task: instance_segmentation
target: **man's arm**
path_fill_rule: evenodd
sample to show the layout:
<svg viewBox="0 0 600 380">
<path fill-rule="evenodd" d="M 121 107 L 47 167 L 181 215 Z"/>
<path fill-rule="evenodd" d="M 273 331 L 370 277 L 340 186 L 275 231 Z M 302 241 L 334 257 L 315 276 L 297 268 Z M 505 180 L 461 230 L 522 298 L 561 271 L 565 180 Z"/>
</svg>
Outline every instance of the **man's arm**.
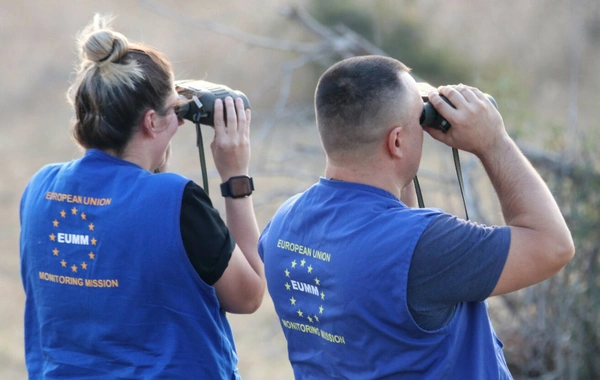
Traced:
<svg viewBox="0 0 600 380">
<path fill-rule="evenodd" d="M 429 101 L 453 125 L 447 133 L 429 128 L 425 128 L 434 138 L 449 145 L 475 154 L 481 161 L 497 193 L 505 221 L 511 230 L 511 242 L 507 260 L 499 280 L 491 295 L 505 294 L 540 282 L 554 275 L 570 261 L 574 254 L 574 246 L 570 232 L 553 197 L 548 188 L 541 178 L 506 132 L 501 116 L 484 94 L 474 88 L 461 85 L 440 87 L 440 92 L 450 100 L 456 109 L 448 105 L 435 93 L 430 94 Z"/>
<path fill-rule="evenodd" d="M 506 224 L 511 227 L 511 241 L 509 253 L 505 267 L 491 296 L 511 292 L 545 280 L 555 274 L 569 262 L 574 254 L 574 247 L 571 235 L 557 204 L 546 185 L 512 140 L 507 139 L 480 157 L 498 195 Z"/>
</svg>

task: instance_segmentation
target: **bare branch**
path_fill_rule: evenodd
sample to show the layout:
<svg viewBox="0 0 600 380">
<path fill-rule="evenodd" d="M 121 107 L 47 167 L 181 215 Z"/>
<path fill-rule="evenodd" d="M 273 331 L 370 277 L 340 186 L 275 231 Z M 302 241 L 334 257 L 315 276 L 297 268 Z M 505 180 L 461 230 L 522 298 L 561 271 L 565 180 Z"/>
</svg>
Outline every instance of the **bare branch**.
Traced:
<svg viewBox="0 0 600 380">
<path fill-rule="evenodd" d="M 230 26 L 207 19 L 196 19 L 173 8 L 151 0 L 138 0 L 140 5 L 150 11 L 168 18 L 176 20 L 180 23 L 193 26 L 195 30 L 202 30 L 211 31 L 218 34 L 230 37 L 244 43 L 255 46 L 270 49 L 303 53 L 310 53 L 320 49 L 321 42 L 311 43 L 295 42 L 264 37 L 250 34 Z"/>
<path fill-rule="evenodd" d="M 591 166 L 584 166 L 573 163 L 567 162 L 559 155 L 544 151 L 538 150 L 517 142 L 517 144 L 523 153 L 530 161 L 535 166 L 540 167 L 560 175 L 568 177 L 578 183 L 585 183 L 600 184 L 600 173 Z"/>
<path fill-rule="evenodd" d="M 324 26 L 315 19 L 302 7 L 298 6 L 289 6 L 281 9 L 281 14 L 282 14 L 292 21 L 298 22 L 306 27 L 310 31 L 317 35 L 320 39 L 331 40 L 335 38 L 335 33 L 332 32 L 330 28 Z"/>
</svg>

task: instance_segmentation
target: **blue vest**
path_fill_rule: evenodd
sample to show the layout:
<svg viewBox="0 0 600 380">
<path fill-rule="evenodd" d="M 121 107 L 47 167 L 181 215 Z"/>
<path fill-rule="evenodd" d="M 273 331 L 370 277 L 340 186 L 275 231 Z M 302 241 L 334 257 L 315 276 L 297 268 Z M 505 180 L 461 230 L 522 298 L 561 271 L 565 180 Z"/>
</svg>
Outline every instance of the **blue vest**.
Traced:
<svg viewBox="0 0 600 380">
<path fill-rule="evenodd" d="M 406 300 L 408 271 L 415 246 L 427 225 L 440 212 L 429 209 L 409 209 L 385 190 L 359 184 L 323 179 L 304 193 L 291 199 L 281 207 L 261 236 L 259 250 L 264 260 L 268 286 L 288 344 L 289 356 L 296 379 L 505 379 L 510 378 L 499 342 L 491 326 L 484 303 L 460 303 L 448 325 L 436 331 L 421 330 L 411 317 Z"/>
<path fill-rule="evenodd" d="M 21 202 L 21 272 L 26 295 L 25 330 L 26 363 L 31 378 L 89 379 L 93 378 L 228 379 L 236 378 L 237 356 L 230 327 L 213 288 L 202 281 L 190 263 L 183 246 L 179 224 L 183 190 L 189 180 L 175 174 L 152 174 L 131 163 L 115 158 L 97 150 L 89 150 L 83 158 L 69 163 L 46 166 L 35 175 L 27 186 Z"/>
</svg>

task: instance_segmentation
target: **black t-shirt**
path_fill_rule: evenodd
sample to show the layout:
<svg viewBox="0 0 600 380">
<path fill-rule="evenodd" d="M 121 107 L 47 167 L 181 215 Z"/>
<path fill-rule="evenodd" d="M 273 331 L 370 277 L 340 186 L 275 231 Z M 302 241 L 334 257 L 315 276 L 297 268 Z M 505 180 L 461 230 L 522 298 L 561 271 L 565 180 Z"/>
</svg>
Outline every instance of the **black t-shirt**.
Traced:
<svg viewBox="0 0 600 380">
<path fill-rule="evenodd" d="M 219 280 L 226 268 L 236 244 L 234 239 L 218 212 L 213 206 L 210 199 L 204 190 L 191 180 L 185 187 L 183 195 L 180 219 L 180 226 L 183 243 L 186 252 L 193 267 L 204 282 L 211 286 Z"/>
</svg>

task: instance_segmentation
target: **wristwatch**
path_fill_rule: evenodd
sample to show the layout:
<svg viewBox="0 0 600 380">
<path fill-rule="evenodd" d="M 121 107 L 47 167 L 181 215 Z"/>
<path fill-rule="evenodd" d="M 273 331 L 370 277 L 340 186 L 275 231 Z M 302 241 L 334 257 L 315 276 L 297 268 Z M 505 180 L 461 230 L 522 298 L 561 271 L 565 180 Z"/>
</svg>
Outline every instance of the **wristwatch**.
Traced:
<svg viewBox="0 0 600 380">
<path fill-rule="evenodd" d="M 222 197 L 241 198 L 246 197 L 251 195 L 254 189 L 253 178 L 245 175 L 235 176 L 230 178 L 225 182 L 220 185 Z"/>
</svg>

